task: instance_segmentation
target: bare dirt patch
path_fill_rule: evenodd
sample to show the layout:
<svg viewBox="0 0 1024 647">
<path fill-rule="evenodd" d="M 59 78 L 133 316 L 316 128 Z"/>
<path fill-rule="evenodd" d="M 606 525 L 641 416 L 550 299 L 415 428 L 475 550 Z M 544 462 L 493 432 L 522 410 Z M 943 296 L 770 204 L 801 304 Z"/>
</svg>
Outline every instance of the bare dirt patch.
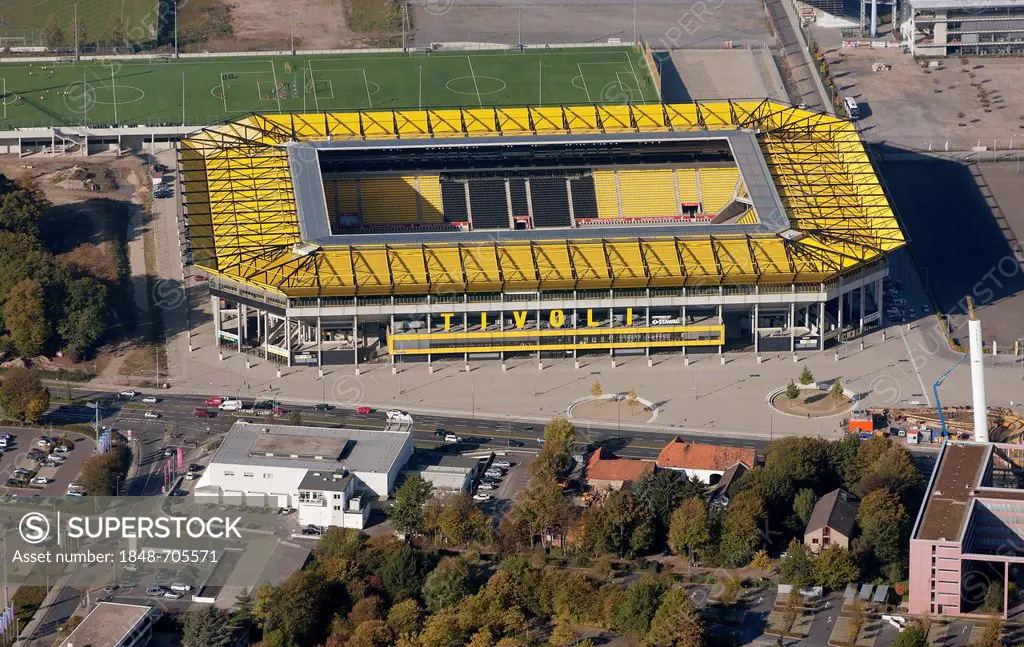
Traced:
<svg viewBox="0 0 1024 647">
<path fill-rule="evenodd" d="M 627 423 L 628 424 L 642 424 L 650 421 L 652 413 L 649 409 L 642 405 L 631 408 L 625 400 L 617 401 L 609 399 L 595 399 L 582 402 L 572 407 L 572 417 L 576 419 Z"/>
<path fill-rule="evenodd" d="M 274 44 L 283 49 L 290 48 L 290 34 L 294 32 L 297 49 L 332 49 L 352 47 L 359 45 L 359 38 L 347 28 L 341 0 L 226 0 L 225 4 L 231 8 L 232 24 L 236 40 L 241 41 L 246 49 Z"/>
</svg>

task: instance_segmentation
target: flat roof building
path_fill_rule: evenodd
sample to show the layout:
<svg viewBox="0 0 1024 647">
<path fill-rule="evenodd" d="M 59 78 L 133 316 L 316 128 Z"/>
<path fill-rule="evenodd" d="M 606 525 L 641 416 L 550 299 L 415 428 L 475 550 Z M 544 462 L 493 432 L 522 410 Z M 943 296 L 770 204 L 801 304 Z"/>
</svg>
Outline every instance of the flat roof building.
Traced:
<svg viewBox="0 0 1024 647">
<path fill-rule="evenodd" d="M 161 613 L 156 607 L 106 602 L 100 602 L 96 606 L 65 640 L 60 643 L 60 647 L 144 647 L 150 644 L 152 637 L 152 626 Z"/>
<path fill-rule="evenodd" d="M 909 42 L 913 56 L 932 57 L 975 55 L 1024 55 L 1024 0 L 910 0 L 902 10 L 906 16 L 900 29 L 905 42 Z"/>
<path fill-rule="evenodd" d="M 240 422 L 234 424 L 194 489 L 196 496 L 235 501 L 251 506 L 298 508 L 300 524 L 362 528 L 369 514 L 369 500 L 374 497 L 386 499 L 394 489 L 399 472 L 413 454 L 412 433 L 250 423 Z"/>
<path fill-rule="evenodd" d="M 1005 618 L 1007 610 L 1006 594 L 1014 572 L 1024 563 L 1024 474 L 1024 446 L 998 443 L 948 442 L 943 446 L 928 484 L 924 501 L 916 519 L 910 542 L 910 588 L 909 611 L 914 614 L 933 614 L 959 616 L 979 614 L 992 583 L 1001 583 L 1004 598 L 1000 612 Z"/>
</svg>

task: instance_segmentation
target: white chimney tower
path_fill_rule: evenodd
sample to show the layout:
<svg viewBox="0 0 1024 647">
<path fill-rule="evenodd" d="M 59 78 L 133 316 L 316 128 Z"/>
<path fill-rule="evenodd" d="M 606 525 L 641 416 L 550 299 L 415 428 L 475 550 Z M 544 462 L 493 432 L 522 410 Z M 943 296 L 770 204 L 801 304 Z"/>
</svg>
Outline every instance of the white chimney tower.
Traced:
<svg viewBox="0 0 1024 647">
<path fill-rule="evenodd" d="M 975 442 L 989 443 L 986 394 L 984 381 L 983 342 L 981 322 L 975 318 L 972 300 L 968 296 L 969 318 L 968 325 L 970 358 L 973 396 L 972 401 L 973 406 L 974 436 Z"/>
</svg>

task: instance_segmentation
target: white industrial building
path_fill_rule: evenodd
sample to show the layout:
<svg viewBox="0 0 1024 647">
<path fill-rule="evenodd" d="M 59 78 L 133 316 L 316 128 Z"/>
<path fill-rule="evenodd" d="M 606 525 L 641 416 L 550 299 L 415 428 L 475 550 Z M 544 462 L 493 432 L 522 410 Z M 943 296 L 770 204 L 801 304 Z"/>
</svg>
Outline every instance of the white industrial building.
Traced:
<svg viewBox="0 0 1024 647">
<path fill-rule="evenodd" d="M 377 431 L 235 422 L 193 491 L 196 497 L 256 506 L 297 508 L 300 524 L 363 528 L 369 515 L 369 502 L 375 498 L 386 499 L 393 490 L 399 472 L 413 454 L 414 447 L 411 432 Z"/>
<path fill-rule="evenodd" d="M 1024 55 L 1024 0 L 910 0 L 903 4 L 901 27 L 902 38 L 910 45 L 910 51 L 914 56 L 927 57 L 994 55 Z"/>
</svg>

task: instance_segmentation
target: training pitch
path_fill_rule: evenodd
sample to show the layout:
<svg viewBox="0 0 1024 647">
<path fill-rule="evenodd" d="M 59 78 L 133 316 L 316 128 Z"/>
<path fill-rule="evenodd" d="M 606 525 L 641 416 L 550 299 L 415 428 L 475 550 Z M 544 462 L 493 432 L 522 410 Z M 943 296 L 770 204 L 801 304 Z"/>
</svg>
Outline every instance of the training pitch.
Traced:
<svg viewBox="0 0 1024 647">
<path fill-rule="evenodd" d="M 80 62 L 0 64 L 0 130 L 45 126 L 207 125 L 248 112 L 330 111 L 517 105 L 537 105 L 657 101 L 658 94 L 642 53 L 628 47 L 580 49 L 396 54 L 165 59 L 161 58 Z"/>
</svg>

